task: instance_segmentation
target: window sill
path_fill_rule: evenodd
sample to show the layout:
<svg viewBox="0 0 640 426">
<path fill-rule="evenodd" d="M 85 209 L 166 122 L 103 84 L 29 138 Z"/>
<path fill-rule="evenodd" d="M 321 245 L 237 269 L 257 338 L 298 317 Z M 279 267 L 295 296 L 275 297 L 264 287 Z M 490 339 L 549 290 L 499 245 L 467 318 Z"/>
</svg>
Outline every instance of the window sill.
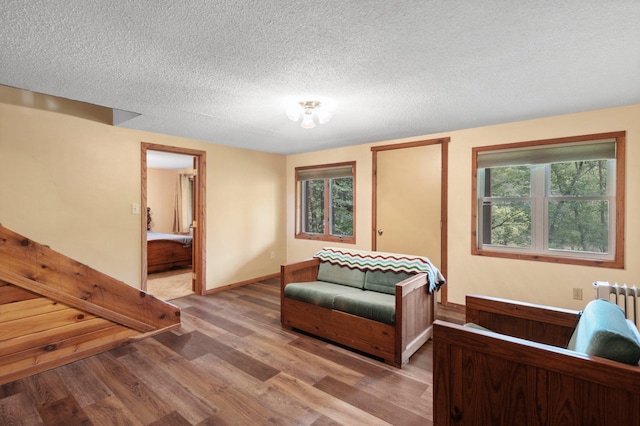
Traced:
<svg viewBox="0 0 640 426">
<path fill-rule="evenodd" d="M 301 239 L 332 242 L 351 244 L 355 244 L 355 236 L 347 237 L 343 237 L 324 235 L 317 235 L 300 233 L 295 235 L 295 239 Z"/>
<path fill-rule="evenodd" d="M 619 259 L 607 260 L 589 259 L 573 257 L 564 257 L 536 254 L 514 253 L 513 252 L 501 251 L 481 250 L 473 248 L 471 254 L 477 256 L 493 257 L 511 259 L 534 261 L 585 266 L 619 269 L 624 269 L 624 261 L 622 257 Z"/>
</svg>

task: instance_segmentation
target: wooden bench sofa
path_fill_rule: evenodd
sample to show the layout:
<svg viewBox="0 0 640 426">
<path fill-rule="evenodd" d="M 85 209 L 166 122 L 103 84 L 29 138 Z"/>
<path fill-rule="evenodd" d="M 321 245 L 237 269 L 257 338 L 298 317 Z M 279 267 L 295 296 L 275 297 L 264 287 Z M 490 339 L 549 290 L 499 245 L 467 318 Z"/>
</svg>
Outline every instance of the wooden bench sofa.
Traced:
<svg viewBox="0 0 640 426">
<path fill-rule="evenodd" d="M 640 367 L 572 350 L 566 349 L 576 326 L 581 319 L 581 312 L 480 296 L 466 296 L 466 320 L 487 329 L 458 325 L 440 321 L 434 322 L 434 425 L 640 425 Z"/>
<path fill-rule="evenodd" d="M 410 356 L 432 336 L 432 327 L 435 319 L 437 303 L 436 291 L 445 281 L 440 273 L 419 273 L 413 274 L 376 271 L 375 264 L 360 265 L 356 268 L 333 264 L 325 258 L 315 257 L 309 260 L 281 266 L 281 322 L 284 327 L 298 329 L 380 358 L 387 363 L 400 368 L 408 362 Z M 349 256 L 371 253 L 348 250 Z M 340 295 L 331 293 L 327 295 L 327 291 L 337 291 Z M 430 284 L 430 277 L 439 283 Z M 375 306 L 380 301 L 385 307 Z M 371 306 L 362 305 L 370 302 Z M 319 289 L 320 293 L 313 293 Z"/>
</svg>

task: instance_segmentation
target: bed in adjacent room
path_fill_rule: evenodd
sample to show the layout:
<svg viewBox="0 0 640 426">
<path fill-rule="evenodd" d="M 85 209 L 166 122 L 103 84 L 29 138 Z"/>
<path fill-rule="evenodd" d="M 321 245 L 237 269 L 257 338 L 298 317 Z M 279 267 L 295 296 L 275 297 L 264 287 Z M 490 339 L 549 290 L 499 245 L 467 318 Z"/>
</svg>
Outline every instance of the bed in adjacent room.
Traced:
<svg viewBox="0 0 640 426">
<path fill-rule="evenodd" d="M 169 234 L 147 231 L 147 269 L 148 273 L 152 273 L 184 268 L 192 266 L 192 235 Z"/>
</svg>

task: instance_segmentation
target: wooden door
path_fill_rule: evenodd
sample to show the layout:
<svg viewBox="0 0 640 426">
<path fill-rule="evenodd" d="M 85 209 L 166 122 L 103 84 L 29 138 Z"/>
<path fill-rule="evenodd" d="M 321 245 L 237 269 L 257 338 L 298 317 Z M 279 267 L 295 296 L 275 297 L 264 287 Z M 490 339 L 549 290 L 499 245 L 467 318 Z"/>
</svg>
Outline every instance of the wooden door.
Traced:
<svg viewBox="0 0 640 426">
<path fill-rule="evenodd" d="M 378 251 L 426 256 L 446 275 L 446 172 L 443 168 L 446 157 L 448 139 L 377 147 L 372 148 L 374 155 L 374 209 L 372 247 Z M 442 299 L 446 298 L 445 292 Z"/>
</svg>

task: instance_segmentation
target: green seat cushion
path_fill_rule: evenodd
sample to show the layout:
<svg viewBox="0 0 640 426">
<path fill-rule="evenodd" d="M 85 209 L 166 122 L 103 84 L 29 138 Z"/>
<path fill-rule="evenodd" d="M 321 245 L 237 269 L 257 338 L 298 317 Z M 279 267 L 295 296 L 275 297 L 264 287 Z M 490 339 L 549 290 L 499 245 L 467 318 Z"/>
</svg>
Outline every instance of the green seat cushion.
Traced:
<svg viewBox="0 0 640 426">
<path fill-rule="evenodd" d="M 364 280 L 364 289 L 388 294 L 395 295 L 395 285 L 400 282 L 412 276 L 412 274 L 402 273 L 397 273 L 390 271 L 385 272 L 381 271 L 367 271 Z"/>
<path fill-rule="evenodd" d="M 320 262 L 317 280 L 331 283 L 340 284 L 361 289 L 363 288 L 365 279 L 365 272 L 361 270 L 351 269 L 326 262 Z"/>
<path fill-rule="evenodd" d="M 318 281 L 313 282 L 291 283 L 286 285 L 284 291 L 285 297 L 321 306 L 330 309 L 334 307 L 334 299 L 336 295 L 351 292 L 361 293 L 362 291 L 349 286 Z"/>
<path fill-rule="evenodd" d="M 633 365 L 637 365 L 640 359 L 640 343 L 631 329 L 624 316 L 624 311 L 617 305 L 607 300 L 597 299 L 587 303 L 569 344 L 568 349 Z"/>
<path fill-rule="evenodd" d="M 334 309 L 387 324 L 392 325 L 395 323 L 395 296 L 384 293 L 363 290 L 363 291 L 344 293 L 337 295 L 334 300 Z"/>
</svg>

